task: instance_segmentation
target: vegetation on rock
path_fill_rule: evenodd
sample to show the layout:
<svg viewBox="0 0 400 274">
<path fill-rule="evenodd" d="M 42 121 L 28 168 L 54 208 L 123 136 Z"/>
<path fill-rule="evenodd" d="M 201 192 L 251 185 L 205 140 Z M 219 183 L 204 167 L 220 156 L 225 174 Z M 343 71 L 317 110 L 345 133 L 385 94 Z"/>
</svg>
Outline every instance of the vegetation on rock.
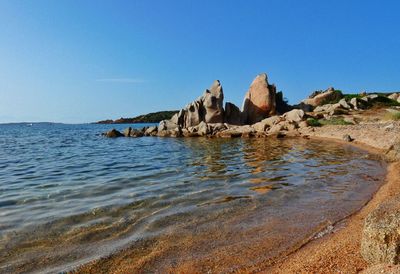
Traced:
<svg viewBox="0 0 400 274">
<path fill-rule="evenodd" d="M 158 123 L 163 120 L 171 119 L 171 118 L 174 114 L 178 113 L 178 110 L 175 110 L 171 111 L 161 111 L 138 116 L 131 118 L 122 118 L 115 120 L 105 120 L 97 122 L 97 124 L 125 124 L 130 123 L 128 124 L 135 123 Z"/>
</svg>

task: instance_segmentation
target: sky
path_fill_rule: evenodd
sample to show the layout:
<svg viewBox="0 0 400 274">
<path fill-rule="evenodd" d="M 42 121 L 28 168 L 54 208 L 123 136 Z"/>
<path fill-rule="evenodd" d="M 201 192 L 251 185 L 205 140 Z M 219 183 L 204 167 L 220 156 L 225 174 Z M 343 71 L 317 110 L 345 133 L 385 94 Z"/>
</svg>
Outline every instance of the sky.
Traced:
<svg viewBox="0 0 400 274">
<path fill-rule="evenodd" d="M 136 0 L 118 1 L 52 0 L 44 1 L 0 0 L 0 122 L 45 121 L 72 123 L 83 123 L 112 118 L 129 117 L 156 111 L 179 109 L 195 99 L 218 78 L 224 89 L 225 100 L 240 106 L 246 91 L 257 74 L 264 72 L 291 103 L 295 104 L 315 90 L 325 89 L 331 86 L 346 92 L 375 91 L 400 91 L 400 21 L 398 17 L 400 1 L 364 1 L 278 0 Z"/>
</svg>

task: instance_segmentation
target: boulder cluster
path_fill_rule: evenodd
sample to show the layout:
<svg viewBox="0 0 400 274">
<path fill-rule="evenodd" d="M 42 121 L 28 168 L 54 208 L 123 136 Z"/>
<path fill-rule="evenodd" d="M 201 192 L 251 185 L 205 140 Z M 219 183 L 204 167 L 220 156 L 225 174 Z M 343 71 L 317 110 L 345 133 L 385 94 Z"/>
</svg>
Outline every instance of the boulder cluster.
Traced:
<svg viewBox="0 0 400 274">
<path fill-rule="evenodd" d="M 141 129 L 127 128 L 123 133 L 114 129 L 102 134 L 108 137 L 138 137 L 147 136 L 170 137 L 197 137 L 201 136 L 226 138 L 241 137 L 261 137 L 271 135 L 282 136 L 299 133 L 301 128 L 318 125 L 321 120 L 330 120 L 333 116 L 337 117 L 343 115 L 343 122 L 347 124 L 356 124 L 355 120 L 350 114 L 355 111 L 361 111 L 372 106 L 377 102 L 388 100 L 392 103 L 400 102 L 400 93 L 394 93 L 386 96 L 362 93 L 344 96 L 342 92 L 331 87 L 326 90 L 316 91 L 298 105 L 292 106 L 285 103 L 282 92 L 277 92 L 275 85 L 269 84 L 267 75 L 263 72 L 254 79 L 244 97 L 242 109 L 229 102 L 224 103 L 224 92 L 219 80 L 214 81 L 210 88 L 205 90 L 201 96 L 184 107 L 169 120 L 162 120 L 157 126 L 145 127 Z M 343 140 L 350 141 L 354 140 L 349 136 L 344 136 Z"/>
<path fill-rule="evenodd" d="M 220 137 L 234 137 L 245 136 L 250 137 L 262 135 L 271 128 L 272 132 L 276 132 L 278 128 L 292 128 L 296 126 L 291 123 L 285 124 L 285 120 L 284 116 L 277 116 L 281 111 L 290 109 L 288 105 L 283 102 L 283 96 L 281 92 L 277 94 L 275 85 L 269 84 L 267 75 L 264 73 L 257 76 L 253 81 L 244 98 L 242 110 L 232 103 L 228 102 L 224 105 L 224 95 L 222 86 L 219 80 L 214 81 L 210 88 L 205 90 L 201 96 L 187 105 L 177 113 L 169 120 L 162 120 L 157 127 L 151 127 L 139 129 L 128 128 L 122 134 L 114 129 L 103 134 L 108 137 L 139 137 L 144 136 L 175 137 L 215 136 Z M 265 119 L 269 117 L 273 118 L 271 120 Z"/>
</svg>

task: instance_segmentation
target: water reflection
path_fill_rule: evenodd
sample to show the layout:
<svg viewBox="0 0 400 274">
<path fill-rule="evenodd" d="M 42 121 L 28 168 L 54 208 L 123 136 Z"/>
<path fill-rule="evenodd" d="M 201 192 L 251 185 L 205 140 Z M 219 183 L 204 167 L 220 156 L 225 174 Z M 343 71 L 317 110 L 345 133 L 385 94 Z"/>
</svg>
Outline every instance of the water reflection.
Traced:
<svg viewBox="0 0 400 274">
<path fill-rule="evenodd" d="M 237 255 L 235 264 L 242 264 L 255 254 L 244 254 L 242 250 L 255 250 L 260 247 L 257 258 L 264 259 L 274 256 L 274 252 L 285 250 L 299 241 L 327 219 L 334 220 L 358 208 L 377 188 L 384 169 L 379 163 L 365 157 L 366 152 L 348 146 L 295 139 L 186 139 L 152 138 L 108 140 L 99 137 L 94 133 L 103 131 L 90 127 L 63 127 L 62 136 L 59 128 L 42 129 L 38 132 L 0 135 L 0 140 L 8 140 L 9 136 L 21 136 L 0 143 L 5 154 L 0 155 L 0 204 L 1 211 L 0 238 L 0 272 L 41 271 L 49 267 L 56 272 L 98 256 L 106 256 L 111 252 L 134 244 L 132 262 L 143 262 L 131 272 L 143 271 L 143 264 L 148 271 L 161 270 L 171 262 L 189 261 L 195 256 L 199 262 L 211 262 L 223 254 Z M 163 247 L 155 254 L 153 247 L 159 245 Z M 188 250 L 184 254 L 174 251 L 179 250 Z"/>
</svg>

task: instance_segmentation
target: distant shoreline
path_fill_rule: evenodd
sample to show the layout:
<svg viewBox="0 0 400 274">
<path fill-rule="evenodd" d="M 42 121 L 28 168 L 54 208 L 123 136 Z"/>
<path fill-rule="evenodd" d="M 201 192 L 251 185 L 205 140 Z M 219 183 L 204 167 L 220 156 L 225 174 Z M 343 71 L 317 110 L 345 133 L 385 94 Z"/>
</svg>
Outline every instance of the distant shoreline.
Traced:
<svg viewBox="0 0 400 274">
<path fill-rule="evenodd" d="M 159 111 L 137 116 L 132 118 L 124 118 L 122 117 L 118 119 L 114 120 L 110 119 L 98 121 L 99 122 L 94 122 L 94 124 L 123 124 L 144 123 L 158 123 L 163 120 L 167 120 L 171 119 L 173 115 L 179 112 L 178 110 L 173 110 L 169 111 Z"/>
</svg>

